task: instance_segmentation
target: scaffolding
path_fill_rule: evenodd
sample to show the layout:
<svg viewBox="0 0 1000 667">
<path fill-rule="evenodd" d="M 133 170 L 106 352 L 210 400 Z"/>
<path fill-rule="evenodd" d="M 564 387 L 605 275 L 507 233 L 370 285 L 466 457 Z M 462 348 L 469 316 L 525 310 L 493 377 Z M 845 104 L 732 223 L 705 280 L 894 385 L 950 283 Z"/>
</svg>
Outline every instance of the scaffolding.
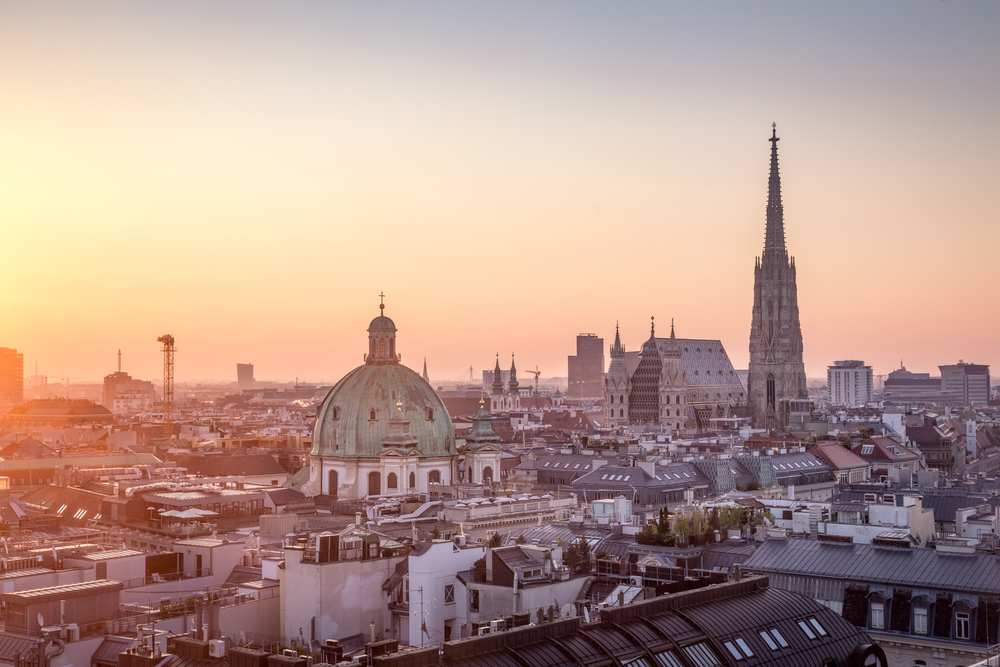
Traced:
<svg viewBox="0 0 1000 667">
<path fill-rule="evenodd" d="M 164 439 L 173 439 L 173 431 L 174 383 L 174 361 L 175 343 L 173 335 L 167 334 L 157 338 L 157 342 L 161 343 L 164 357 L 163 384 Z"/>
</svg>

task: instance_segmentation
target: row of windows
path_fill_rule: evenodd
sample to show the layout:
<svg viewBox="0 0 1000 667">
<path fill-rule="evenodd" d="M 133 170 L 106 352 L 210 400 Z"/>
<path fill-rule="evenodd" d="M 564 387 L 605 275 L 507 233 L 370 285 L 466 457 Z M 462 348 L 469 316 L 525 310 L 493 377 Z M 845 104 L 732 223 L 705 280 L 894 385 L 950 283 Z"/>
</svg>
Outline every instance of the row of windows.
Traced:
<svg viewBox="0 0 1000 667">
<path fill-rule="evenodd" d="M 19 485 L 23 485 L 27 484 L 25 478 L 19 478 L 19 480 L 15 478 L 11 478 L 11 485 L 14 486 Z M 51 477 L 47 477 L 43 479 L 45 484 L 51 484 Z M 43 484 L 42 478 L 35 479 L 35 484 Z"/>
<path fill-rule="evenodd" d="M 913 626 L 913 633 L 925 635 L 929 633 L 929 611 L 927 606 L 913 606 L 912 616 Z M 871 600 L 869 620 L 871 629 L 885 630 L 885 604 L 883 600 Z M 968 640 L 970 636 L 970 612 L 955 612 L 955 638 Z"/>
<path fill-rule="evenodd" d="M 724 646 L 737 661 L 754 657 L 754 654 L 747 642 L 741 637 L 736 637 L 731 640 L 724 642 Z M 774 651 L 789 647 L 788 642 L 776 627 L 759 631 L 760 637 L 770 649 Z M 829 634 L 816 618 L 810 617 L 806 619 L 798 621 L 798 625 L 808 639 L 815 640 L 819 637 L 824 637 Z"/>
</svg>

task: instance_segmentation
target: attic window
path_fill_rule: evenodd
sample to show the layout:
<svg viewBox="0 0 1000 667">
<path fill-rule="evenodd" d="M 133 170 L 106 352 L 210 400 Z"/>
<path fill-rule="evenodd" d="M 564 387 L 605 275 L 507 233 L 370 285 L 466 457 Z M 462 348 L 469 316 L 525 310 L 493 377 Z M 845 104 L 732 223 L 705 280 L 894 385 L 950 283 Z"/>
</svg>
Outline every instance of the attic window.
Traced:
<svg viewBox="0 0 1000 667">
<path fill-rule="evenodd" d="M 868 444 L 870 445 L 863 445 L 861 450 L 861 454 L 864 455 L 868 455 L 872 454 L 874 449 L 874 445 Z"/>
<path fill-rule="evenodd" d="M 546 461 L 543 465 L 543 467 L 549 467 L 550 463 L 551 463 L 550 461 Z"/>
<path fill-rule="evenodd" d="M 370 411 L 369 418 L 370 421 L 375 421 L 376 419 L 376 411 L 373 407 Z"/>
<path fill-rule="evenodd" d="M 427 412 L 427 420 L 429 421 L 433 421 L 434 419 L 434 412 L 433 408 L 429 408 Z"/>
<path fill-rule="evenodd" d="M 601 480 L 606 480 L 608 476 L 609 475 L 606 474 L 602 475 Z"/>
<path fill-rule="evenodd" d="M 332 411 L 332 419 L 336 420 L 339 419 L 339 408 L 335 407 L 334 407 Z"/>
</svg>

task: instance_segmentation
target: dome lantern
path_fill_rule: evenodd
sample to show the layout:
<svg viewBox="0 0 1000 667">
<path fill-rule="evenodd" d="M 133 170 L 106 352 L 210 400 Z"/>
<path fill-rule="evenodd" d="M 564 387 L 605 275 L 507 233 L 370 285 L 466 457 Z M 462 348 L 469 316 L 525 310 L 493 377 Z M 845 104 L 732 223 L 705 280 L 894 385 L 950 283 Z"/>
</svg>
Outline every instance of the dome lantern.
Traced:
<svg viewBox="0 0 1000 667">
<path fill-rule="evenodd" d="M 384 293 L 380 293 L 380 315 L 372 320 L 368 328 L 369 338 L 369 351 L 366 357 L 366 363 L 371 364 L 398 363 L 399 357 L 395 349 L 395 335 L 397 330 L 392 320 L 384 315 Z"/>
</svg>

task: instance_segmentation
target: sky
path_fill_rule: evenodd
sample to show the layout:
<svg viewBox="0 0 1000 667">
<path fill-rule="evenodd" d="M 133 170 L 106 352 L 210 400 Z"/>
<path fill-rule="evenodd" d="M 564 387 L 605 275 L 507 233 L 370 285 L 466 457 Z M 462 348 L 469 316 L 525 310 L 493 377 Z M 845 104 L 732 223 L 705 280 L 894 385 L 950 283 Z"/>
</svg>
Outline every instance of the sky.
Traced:
<svg viewBox="0 0 1000 667">
<path fill-rule="evenodd" d="M 432 380 L 462 379 L 514 354 L 519 366 L 562 377 L 579 332 L 597 332 L 610 345 L 618 321 L 628 350 L 641 346 L 653 315 L 664 333 L 672 317 L 680 337 L 721 339 L 738 369 L 747 367 L 754 261 L 763 244 L 771 122 L 777 122 L 787 243 L 796 263 L 807 376 L 820 378 L 835 359 L 862 359 L 884 374 L 900 365 L 924 373 L 960 359 L 1000 367 L 998 284 L 1000 187 L 1000 4 L 993 2 L 689 2 L 439 2 L 173 2 L 0 2 L 0 345 L 23 351 L 27 373 L 97 380 L 113 370 L 121 347 L 124 371 L 153 380 L 163 373 L 157 335 L 175 335 L 177 381 L 236 380 L 235 363 L 253 362 L 258 380 L 333 381 L 360 363 L 383 290 L 404 363 L 419 370 L 426 356 Z"/>
</svg>

